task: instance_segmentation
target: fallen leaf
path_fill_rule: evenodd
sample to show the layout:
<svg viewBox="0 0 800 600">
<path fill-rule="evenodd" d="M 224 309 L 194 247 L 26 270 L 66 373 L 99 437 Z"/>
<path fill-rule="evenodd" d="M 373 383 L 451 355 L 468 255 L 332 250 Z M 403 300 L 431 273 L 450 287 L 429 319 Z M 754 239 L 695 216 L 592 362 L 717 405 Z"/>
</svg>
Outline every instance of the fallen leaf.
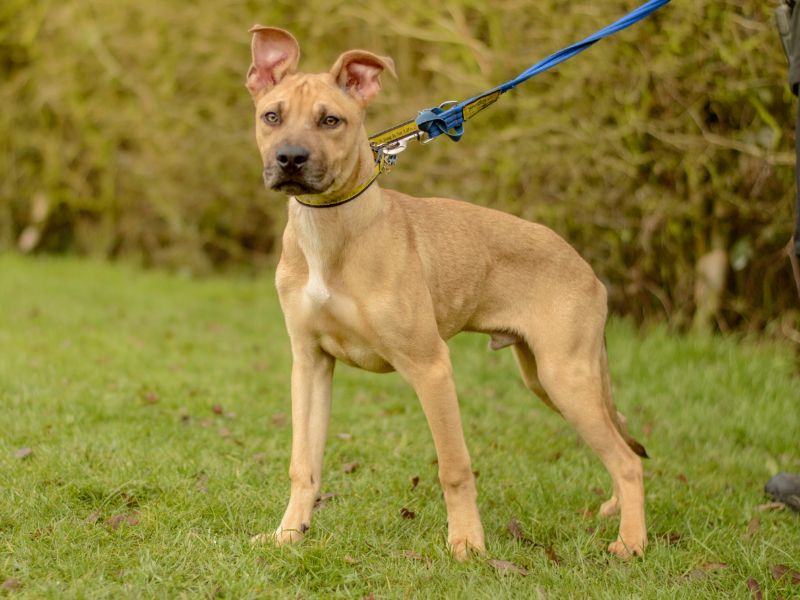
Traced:
<svg viewBox="0 0 800 600">
<path fill-rule="evenodd" d="M 315 511 L 321 510 L 326 505 L 329 500 L 337 496 L 337 494 L 329 492 L 321 495 L 320 497 L 316 499 L 313 509 Z"/>
<path fill-rule="evenodd" d="M 579 511 L 582 516 L 587 519 L 591 519 L 594 517 L 594 513 L 591 509 L 587 507 Z"/>
<path fill-rule="evenodd" d="M 84 522 L 88 524 L 95 524 L 100 518 L 102 516 L 100 511 L 95 511 L 91 513 L 85 518 Z"/>
<path fill-rule="evenodd" d="M 152 390 L 143 390 L 141 393 L 141 398 L 145 404 L 154 404 L 158 402 L 160 398 L 158 393 Z"/>
<path fill-rule="evenodd" d="M 359 561 L 348 554 L 347 553 L 344 557 L 344 561 L 349 564 L 353 565 L 358 564 Z"/>
<path fill-rule="evenodd" d="M 753 577 L 749 577 L 746 582 L 752 598 L 755 600 L 762 600 L 763 596 L 760 585 Z"/>
<path fill-rule="evenodd" d="M 414 512 L 404 507 L 400 509 L 400 513 L 402 517 L 402 518 L 410 520 L 415 519 L 416 515 Z"/>
<path fill-rule="evenodd" d="M 351 440 L 353 437 L 353 435 L 349 433 L 344 432 L 340 432 L 336 434 L 337 438 L 344 440 Z"/>
<path fill-rule="evenodd" d="M 776 580 L 787 579 L 792 585 L 800 585 L 800 572 L 797 571 L 786 565 L 779 564 L 772 567 L 771 571 L 772 575 Z"/>
<path fill-rule="evenodd" d="M 561 565 L 561 558 L 555 553 L 554 549 L 550 546 L 545 546 L 543 547 L 546 557 L 552 562 L 557 565 Z"/>
<path fill-rule="evenodd" d="M 710 573 L 727 567 L 727 564 L 723 563 L 710 562 L 702 564 L 694 569 L 687 575 L 683 577 L 698 579 L 706 577 Z"/>
<path fill-rule="evenodd" d="M 415 551 L 413 550 L 407 550 L 403 552 L 403 556 L 410 559 L 415 560 L 424 560 L 424 557 Z"/>
<path fill-rule="evenodd" d="M 419 476 L 413 476 L 411 480 L 411 489 L 414 490 L 418 485 L 420 480 Z"/>
<path fill-rule="evenodd" d="M 344 473 L 348 474 L 352 473 L 358 469 L 360 463 L 354 462 L 350 463 L 345 463 L 342 468 Z"/>
<path fill-rule="evenodd" d="M 21 584 L 18 579 L 12 577 L 7 579 L 0 585 L 0 589 L 11 591 L 15 591 L 21 587 Z"/>
<path fill-rule="evenodd" d="M 759 531 L 761 523 L 759 516 L 753 516 L 749 521 L 746 529 L 747 533 L 746 534 L 748 538 L 753 536 Z"/>
<path fill-rule="evenodd" d="M 508 524 L 508 528 L 514 538 L 529 546 L 540 546 L 549 560 L 556 564 L 561 564 L 561 560 L 552 547 L 537 543 L 530 538 L 524 533 L 521 525 L 516 518 L 512 518 Z"/>
<path fill-rule="evenodd" d="M 211 406 L 211 408 L 212 412 L 216 415 L 222 415 L 224 411 L 222 406 L 219 404 L 215 404 Z"/>
<path fill-rule="evenodd" d="M 754 510 L 761 512 L 778 510 L 782 510 L 786 508 L 785 504 L 781 502 L 772 502 L 768 503 L 762 504 L 756 506 Z"/>
<path fill-rule="evenodd" d="M 286 413 L 282 412 L 272 414 L 271 419 L 272 425 L 279 428 L 285 426 L 287 421 L 287 417 Z"/>
<path fill-rule="evenodd" d="M 680 473 L 676 476 L 676 480 L 680 482 L 685 484 L 689 482 L 685 474 L 681 473 Z"/>
<path fill-rule="evenodd" d="M 25 459 L 33 454 L 32 448 L 26 447 L 18 449 L 14 453 L 14 457 L 18 459 Z"/>
<path fill-rule="evenodd" d="M 508 574 L 512 574 L 524 576 L 528 574 L 527 570 L 509 561 L 494 559 L 487 561 L 487 562 L 494 567 L 499 573 L 504 575 Z"/>
<path fill-rule="evenodd" d="M 370 593 L 369 595 L 363 596 L 361 600 L 375 600 L 375 598 L 374 594 Z"/>
<path fill-rule="evenodd" d="M 138 498 L 134 495 L 128 494 L 127 492 L 122 492 L 119 497 L 124 501 L 127 506 L 137 506 L 140 504 Z"/>
<path fill-rule="evenodd" d="M 592 492 L 596 495 L 600 497 L 604 497 L 605 496 L 605 492 L 602 488 L 598 487 L 594 487 L 593 489 L 592 487 Z"/>
<path fill-rule="evenodd" d="M 526 544 L 534 545 L 534 543 L 524 532 L 520 523 L 516 518 L 512 517 L 508 524 L 508 528 L 512 536 L 516 539 Z"/>
<path fill-rule="evenodd" d="M 120 514 L 108 518 L 105 522 L 112 530 L 117 530 L 120 526 L 124 524 L 132 526 L 137 524 L 140 522 L 136 516 L 129 514 Z"/>
</svg>

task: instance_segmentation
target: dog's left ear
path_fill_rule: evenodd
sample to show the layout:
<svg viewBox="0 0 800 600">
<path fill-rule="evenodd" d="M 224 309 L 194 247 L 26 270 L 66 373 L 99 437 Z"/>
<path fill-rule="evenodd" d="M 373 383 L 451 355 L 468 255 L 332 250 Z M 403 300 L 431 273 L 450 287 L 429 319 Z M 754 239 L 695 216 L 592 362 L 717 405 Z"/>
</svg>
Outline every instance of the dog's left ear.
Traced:
<svg viewBox="0 0 800 600">
<path fill-rule="evenodd" d="M 362 106 L 368 105 L 374 98 L 380 90 L 380 74 L 385 70 L 395 77 L 394 64 L 392 58 L 379 56 L 364 50 L 351 50 L 340 55 L 330 72 L 342 89 L 356 99 Z"/>
</svg>

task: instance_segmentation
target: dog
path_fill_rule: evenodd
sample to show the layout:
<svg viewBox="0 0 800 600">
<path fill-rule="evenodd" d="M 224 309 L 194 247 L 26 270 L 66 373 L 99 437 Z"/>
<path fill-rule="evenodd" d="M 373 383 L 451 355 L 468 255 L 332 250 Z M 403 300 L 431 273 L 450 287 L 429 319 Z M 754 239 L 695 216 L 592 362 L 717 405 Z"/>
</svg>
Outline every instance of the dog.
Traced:
<svg viewBox="0 0 800 600">
<path fill-rule="evenodd" d="M 255 105 L 255 131 L 266 187 L 288 195 L 288 216 L 275 281 L 291 344 L 292 445 L 289 473 L 291 484 L 289 504 L 275 533 L 255 536 L 252 541 L 284 544 L 301 541 L 310 526 L 313 508 L 321 489 L 322 464 L 330 412 L 332 378 L 336 360 L 373 372 L 398 371 L 416 391 L 430 428 L 438 457 L 439 477 L 447 510 L 448 546 L 457 560 L 485 552 L 484 534 L 476 502 L 476 484 L 463 432 L 446 340 L 462 330 L 491 335 L 491 349 L 511 347 L 526 386 L 573 426 L 606 466 L 613 483 L 613 495 L 599 508 L 602 516 L 620 513 L 619 536 L 607 548 L 622 559 L 642 554 L 647 543 L 642 465 L 645 449 L 628 434 L 625 419 L 613 406 L 604 335 L 607 307 L 607 290 L 579 254 L 551 229 L 501 212 L 452 199 L 414 197 L 381 187 L 374 177 L 375 162 L 363 123 L 365 107 L 379 94 L 381 73 L 394 74 L 393 60 L 360 49 L 341 53 L 328 73 L 307 74 L 296 72 L 301 52 L 295 38 L 285 30 L 257 25 L 252 28 L 252 62 L 245 81 Z M 352 189 L 361 191 L 352 201 L 319 208 L 347 195 Z"/>
</svg>

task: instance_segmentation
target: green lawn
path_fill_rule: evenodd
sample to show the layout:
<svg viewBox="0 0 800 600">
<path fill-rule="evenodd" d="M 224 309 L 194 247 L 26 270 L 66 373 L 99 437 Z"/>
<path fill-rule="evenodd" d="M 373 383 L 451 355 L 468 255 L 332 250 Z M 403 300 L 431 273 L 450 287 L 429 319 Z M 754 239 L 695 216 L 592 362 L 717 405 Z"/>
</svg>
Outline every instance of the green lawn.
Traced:
<svg viewBox="0 0 800 600">
<path fill-rule="evenodd" d="M 431 440 L 422 412 L 410 388 L 397 375 L 374 375 L 338 366 L 323 491 L 337 494 L 318 512 L 305 542 L 293 548 L 250 547 L 249 536 L 276 527 L 288 496 L 290 352 L 271 279 L 218 278 L 200 281 L 87 261 L 0 257 L 0 581 L 13 598 L 317 597 L 434 598 L 700 598 L 749 597 L 748 577 L 760 583 L 764 598 L 800 597 L 800 587 L 774 578 L 770 569 L 781 563 L 800 570 L 800 515 L 784 510 L 761 510 L 763 482 L 778 470 L 800 472 L 800 387 L 796 357 L 789 348 L 731 338 L 674 335 L 659 327 L 640 334 L 624 320 L 610 323 L 608 339 L 617 403 L 652 457 L 645 465 L 650 544 L 646 558 L 622 563 L 604 551 L 616 534 L 617 520 L 599 521 L 594 515 L 611 484 L 599 462 L 561 419 L 523 389 L 509 352 L 487 353 L 485 336 L 460 336 L 451 345 L 467 438 L 477 478 L 489 559 L 512 561 L 528 574 L 501 572 L 484 558 L 456 564 L 445 551 L 446 524 Z M 507 524 L 517 519 L 526 539 L 513 536 Z"/>
</svg>

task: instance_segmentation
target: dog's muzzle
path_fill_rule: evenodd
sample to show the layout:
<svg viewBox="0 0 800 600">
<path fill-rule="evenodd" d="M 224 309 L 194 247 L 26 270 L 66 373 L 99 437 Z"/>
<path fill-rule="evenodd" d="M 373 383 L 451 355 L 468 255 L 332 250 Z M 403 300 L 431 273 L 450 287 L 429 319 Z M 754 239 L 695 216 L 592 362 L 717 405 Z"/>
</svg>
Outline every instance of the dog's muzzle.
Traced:
<svg viewBox="0 0 800 600">
<path fill-rule="evenodd" d="M 274 161 L 266 165 L 263 172 L 264 183 L 267 187 L 290 195 L 307 194 L 317 194 L 323 192 L 325 188 L 322 184 L 323 172 L 313 164 L 309 150 L 300 146 L 292 145 L 284 145 L 277 149 L 274 156 Z"/>
</svg>

